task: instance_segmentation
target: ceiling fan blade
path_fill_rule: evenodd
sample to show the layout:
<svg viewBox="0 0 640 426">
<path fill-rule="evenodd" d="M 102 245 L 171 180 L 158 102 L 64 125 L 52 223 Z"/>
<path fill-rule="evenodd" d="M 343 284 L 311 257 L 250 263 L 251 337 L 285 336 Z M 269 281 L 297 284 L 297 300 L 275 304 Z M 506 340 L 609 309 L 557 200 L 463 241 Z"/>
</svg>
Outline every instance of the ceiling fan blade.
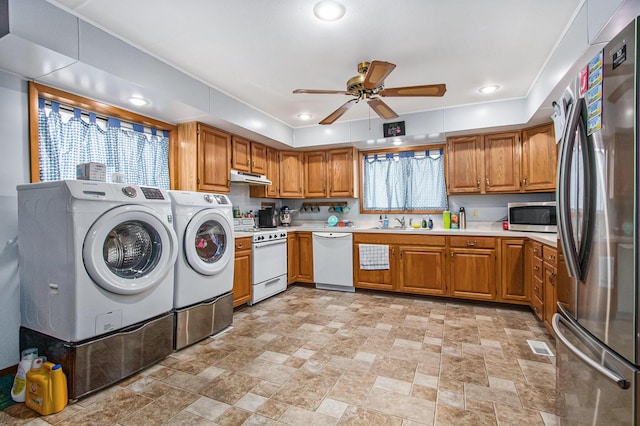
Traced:
<svg viewBox="0 0 640 426">
<path fill-rule="evenodd" d="M 370 64 L 366 75 L 363 83 L 363 87 L 370 90 L 376 88 L 382 84 L 387 76 L 395 69 L 396 65 L 388 62 L 374 60 Z"/>
<path fill-rule="evenodd" d="M 350 109 L 353 104 L 357 99 L 355 98 L 348 101 L 333 112 L 318 124 L 324 125 L 328 125 L 334 122 Z"/>
<path fill-rule="evenodd" d="M 325 90 L 305 89 L 297 89 L 292 92 L 295 94 L 347 94 L 349 93 L 345 91 L 335 90 Z"/>
<path fill-rule="evenodd" d="M 446 91 L 446 84 L 436 84 L 432 85 L 409 86 L 394 88 L 384 88 L 378 95 L 389 97 L 390 96 L 396 97 L 429 96 L 439 97 L 444 95 Z"/>
<path fill-rule="evenodd" d="M 397 118 L 398 116 L 388 105 L 378 98 L 373 98 L 368 100 L 369 106 L 377 113 L 380 118 L 384 119 L 388 119 Z"/>
</svg>

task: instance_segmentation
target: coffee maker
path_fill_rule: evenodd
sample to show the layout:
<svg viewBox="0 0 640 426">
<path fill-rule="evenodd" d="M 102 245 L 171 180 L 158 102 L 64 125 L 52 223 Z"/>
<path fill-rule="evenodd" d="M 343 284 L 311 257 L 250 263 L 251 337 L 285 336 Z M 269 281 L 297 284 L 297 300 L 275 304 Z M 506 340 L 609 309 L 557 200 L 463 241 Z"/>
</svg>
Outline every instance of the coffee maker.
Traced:
<svg viewBox="0 0 640 426">
<path fill-rule="evenodd" d="M 291 224 L 292 219 L 290 210 L 287 206 L 283 206 L 280 211 L 280 221 L 282 226 L 290 226 Z"/>
</svg>

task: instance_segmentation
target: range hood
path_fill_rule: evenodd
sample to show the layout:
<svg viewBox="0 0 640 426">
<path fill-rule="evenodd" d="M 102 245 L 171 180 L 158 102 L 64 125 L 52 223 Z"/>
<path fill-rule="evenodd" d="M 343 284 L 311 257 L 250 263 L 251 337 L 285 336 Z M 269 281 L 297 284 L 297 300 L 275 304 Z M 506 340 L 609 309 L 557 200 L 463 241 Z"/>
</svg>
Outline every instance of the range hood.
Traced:
<svg viewBox="0 0 640 426">
<path fill-rule="evenodd" d="M 247 183 L 251 185 L 270 185 L 273 183 L 267 179 L 265 175 L 262 175 L 234 170 L 232 168 L 230 175 L 230 181 L 238 183 Z"/>
</svg>

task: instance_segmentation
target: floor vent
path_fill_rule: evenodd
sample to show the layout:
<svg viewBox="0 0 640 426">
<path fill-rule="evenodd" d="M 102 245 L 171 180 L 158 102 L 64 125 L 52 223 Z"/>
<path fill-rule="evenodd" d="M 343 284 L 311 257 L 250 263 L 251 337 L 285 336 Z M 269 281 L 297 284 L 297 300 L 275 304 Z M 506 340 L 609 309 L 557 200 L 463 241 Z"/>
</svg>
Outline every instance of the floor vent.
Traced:
<svg viewBox="0 0 640 426">
<path fill-rule="evenodd" d="M 527 340 L 527 342 L 529 345 L 533 353 L 538 355 L 547 356 L 554 356 L 554 355 L 546 343 L 541 341 Z"/>
</svg>

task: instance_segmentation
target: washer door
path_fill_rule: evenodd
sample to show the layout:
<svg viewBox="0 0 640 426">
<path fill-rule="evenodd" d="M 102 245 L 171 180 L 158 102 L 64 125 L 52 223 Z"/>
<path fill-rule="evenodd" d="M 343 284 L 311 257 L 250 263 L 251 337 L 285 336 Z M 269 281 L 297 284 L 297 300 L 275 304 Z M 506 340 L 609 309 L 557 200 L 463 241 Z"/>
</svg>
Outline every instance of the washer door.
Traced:
<svg viewBox="0 0 640 426">
<path fill-rule="evenodd" d="M 198 273 L 209 276 L 217 274 L 225 268 L 233 257 L 234 241 L 230 222 L 224 214 L 216 210 L 207 209 L 199 212 L 193 216 L 185 230 L 184 241 L 185 256 L 190 266 Z"/>
<path fill-rule="evenodd" d="M 145 206 L 127 205 L 114 208 L 104 214 L 93 224 L 85 238 L 83 250 L 84 265 L 90 277 L 101 287 L 109 292 L 126 295 L 139 294 L 155 287 L 163 280 L 174 265 L 177 255 L 177 238 L 172 227 L 165 223 L 159 213 Z"/>
</svg>

